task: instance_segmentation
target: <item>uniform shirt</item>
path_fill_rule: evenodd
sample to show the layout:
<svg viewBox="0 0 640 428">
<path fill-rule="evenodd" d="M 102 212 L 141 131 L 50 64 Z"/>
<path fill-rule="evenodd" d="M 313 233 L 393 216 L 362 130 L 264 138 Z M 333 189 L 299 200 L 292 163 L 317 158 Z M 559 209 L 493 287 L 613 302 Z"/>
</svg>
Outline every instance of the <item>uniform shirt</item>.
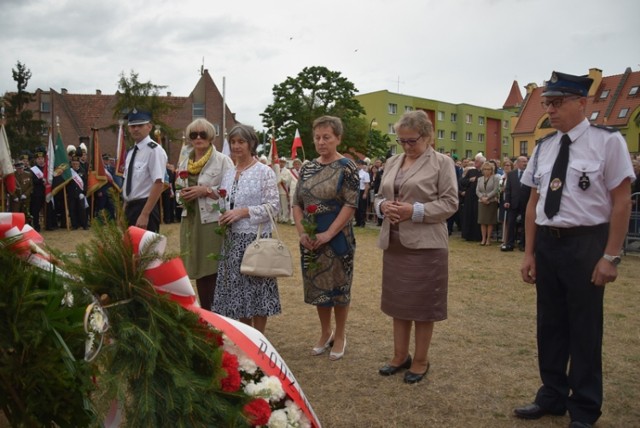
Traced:
<svg viewBox="0 0 640 428">
<path fill-rule="evenodd" d="M 364 191 L 366 187 L 366 185 L 370 183 L 370 176 L 368 172 L 363 169 L 359 169 L 358 173 L 360 181 L 359 186 L 360 191 Z"/>
<path fill-rule="evenodd" d="M 596 225 L 609 222 L 612 204 L 610 191 L 615 188 L 626 178 L 634 178 L 632 166 L 626 143 L 620 133 L 592 126 L 585 119 L 568 132 L 572 142 L 569 148 L 569 163 L 562 193 L 560 210 L 552 219 L 548 219 L 544 211 L 544 207 L 552 169 L 560 148 L 561 132 L 557 132 L 538 142 L 521 180 L 523 184 L 535 188 L 539 194 L 539 200 L 536 209 L 536 225 L 566 228 Z M 584 181 L 586 176 L 590 185 L 584 190 L 579 186 L 580 178 Z"/>
<path fill-rule="evenodd" d="M 164 180 L 167 161 L 167 156 L 163 148 L 148 136 L 136 144 L 138 148 L 134 162 L 133 178 L 130 195 L 126 195 L 126 182 L 129 169 L 129 165 L 133 152 L 132 148 L 127 154 L 124 175 L 123 190 L 123 194 L 126 201 L 148 198 L 153 184 L 158 180 Z"/>
</svg>

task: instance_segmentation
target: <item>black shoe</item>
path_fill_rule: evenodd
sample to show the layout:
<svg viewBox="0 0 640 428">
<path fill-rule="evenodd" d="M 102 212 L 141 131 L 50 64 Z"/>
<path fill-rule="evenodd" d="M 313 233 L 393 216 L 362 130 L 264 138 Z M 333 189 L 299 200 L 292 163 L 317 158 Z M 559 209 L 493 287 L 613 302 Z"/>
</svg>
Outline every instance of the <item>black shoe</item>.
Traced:
<svg viewBox="0 0 640 428">
<path fill-rule="evenodd" d="M 427 366 L 426 370 L 421 374 L 414 373 L 410 371 L 405 372 L 404 378 L 404 382 L 408 384 L 413 384 L 421 381 L 428 372 L 430 367 L 430 363 L 428 363 Z"/>
<path fill-rule="evenodd" d="M 412 361 L 411 355 L 408 355 L 405 361 L 401 365 L 397 366 L 393 366 L 389 364 L 385 364 L 384 366 L 379 369 L 379 374 L 383 376 L 388 376 L 393 375 L 404 369 L 410 368 Z"/>
<path fill-rule="evenodd" d="M 569 426 L 569 428 L 592 428 L 592 425 L 588 423 L 576 421 L 572 421 Z"/>
<path fill-rule="evenodd" d="M 514 249 L 515 248 L 511 245 L 505 244 L 501 246 L 500 250 L 504 252 L 513 251 Z"/>
<path fill-rule="evenodd" d="M 515 408 L 514 411 L 515 416 L 522 419 L 527 419 L 531 420 L 538 419 L 546 415 L 554 415 L 561 416 L 565 414 L 565 411 L 559 412 L 553 412 L 545 409 L 535 403 L 533 403 L 520 407 Z"/>
</svg>

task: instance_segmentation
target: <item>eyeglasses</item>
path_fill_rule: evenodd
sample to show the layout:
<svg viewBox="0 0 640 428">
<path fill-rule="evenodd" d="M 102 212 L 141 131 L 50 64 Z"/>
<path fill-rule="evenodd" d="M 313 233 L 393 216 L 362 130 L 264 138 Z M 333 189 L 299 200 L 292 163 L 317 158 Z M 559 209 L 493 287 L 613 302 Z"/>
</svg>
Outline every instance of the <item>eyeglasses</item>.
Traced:
<svg viewBox="0 0 640 428">
<path fill-rule="evenodd" d="M 549 101 L 541 101 L 541 105 L 545 111 L 549 108 L 548 107 L 552 105 L 555 109 L 559 109 L 565 101 L 570 100 L 578 99 L 580 97 L 563 97 L 559 98 L 555 98 Z"/>
<path fill-rule="evenodd" d="M 397 143 L 405 145 L 403 144 L 406 144 L 412 146 L 416 144 L 422 137 L 423 136 L 420 136 L 416 138 L 407 139 L 397 138 L 396 141 Z"/>
<path fill-rule="evenodd" d="M 195 132 L 190 132 L 189 137 L 192 140 L 194 140 L 198 138 L 198 137 L 202 139 L 202 140 L 206 140 L 208 139 L 208 135 L 207 132 L 203 131 L 193 131 Z"/>
</svg>

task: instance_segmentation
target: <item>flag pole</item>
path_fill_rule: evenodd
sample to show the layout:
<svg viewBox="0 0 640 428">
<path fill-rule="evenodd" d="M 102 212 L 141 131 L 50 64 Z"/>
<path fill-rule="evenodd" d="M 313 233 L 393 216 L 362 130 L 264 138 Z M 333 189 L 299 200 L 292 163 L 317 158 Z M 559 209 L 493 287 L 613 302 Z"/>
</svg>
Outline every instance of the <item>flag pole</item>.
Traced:
<svg viewBox="0 0 640 428">
<path fill-rule="evenodd" d="M 63 187 L 63 194 L 64 200 L 65 214 L 67 232 L 71 230 L 70 219 L 67 195 L 66 183 Z M 60 123 L 59 118 L 60 117 L 56 116 L 56 125 L 57 133 L 60 134 Z"/>
</svg>

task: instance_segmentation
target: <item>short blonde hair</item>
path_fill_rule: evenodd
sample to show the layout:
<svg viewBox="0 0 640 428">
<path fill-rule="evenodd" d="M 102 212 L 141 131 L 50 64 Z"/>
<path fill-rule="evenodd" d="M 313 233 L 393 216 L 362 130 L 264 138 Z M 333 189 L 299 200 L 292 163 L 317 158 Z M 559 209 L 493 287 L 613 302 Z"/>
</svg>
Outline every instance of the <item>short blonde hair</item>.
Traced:
<svg viewBox="0 0 640 428">
<path fill-rule="evenodd" d="M 194 120 L 185 128 L 185 133 L 188 138 L 190 133 L 197 130 L 201 130 L 207 133 L 207 140 L 211 143 L 217 135 L 215 128 L 211 123 L 204 118 L 198 118 Z"/>
</svg>

